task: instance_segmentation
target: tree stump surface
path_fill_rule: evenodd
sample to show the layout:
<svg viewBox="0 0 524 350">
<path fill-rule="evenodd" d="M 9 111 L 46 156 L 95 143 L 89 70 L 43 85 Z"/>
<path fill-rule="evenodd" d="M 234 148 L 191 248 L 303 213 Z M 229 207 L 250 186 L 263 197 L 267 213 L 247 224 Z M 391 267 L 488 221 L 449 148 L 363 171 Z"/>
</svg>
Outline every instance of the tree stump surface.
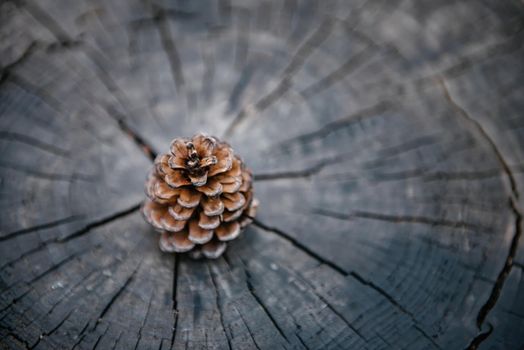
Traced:
<svg viewBox="0 0 524 350">
<path fill-rule="evenodd" d="M 0 185 L 2 210 L 0 215 L 0 347 L 11 349 L 467 349 L 521 349 L 524 345 L 524 243 L 521 237 L 524 208 L 524 2 L 515 0 L 451 1 L 416 0 L 288 1 L 205 0 L 199 1 L 87 1 L 13 0 L 0 3 Z M 255 191 L 260 204 L 257 220 L 217 261 L 198 261 L 159 252 L 156 233 L 142 219 L 138 209 L 144 197 L 143 186 L 154 153 L 167 151 L 171 139 L 201 131 L 227 139 L 256 174 Z"/>
</svg>

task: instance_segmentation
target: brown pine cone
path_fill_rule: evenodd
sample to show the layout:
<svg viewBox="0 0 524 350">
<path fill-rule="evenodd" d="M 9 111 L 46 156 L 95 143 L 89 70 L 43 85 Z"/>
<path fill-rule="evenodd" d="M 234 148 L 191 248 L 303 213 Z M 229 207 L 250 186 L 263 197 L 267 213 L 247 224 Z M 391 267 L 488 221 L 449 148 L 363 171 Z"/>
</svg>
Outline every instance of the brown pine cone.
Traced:
<svg viewBox="0 0 524 350">
<path fill-rule="evenodd" d="M 153 227 L 161 233 L 159 245 L 163 252 L 190 252 L 192 257 L 217 258 L 226 250 L 226 242 L 238 237 L 242 229 L 251 222 L 250 217 L 254 217 L 258 202 L 253 196 L 252 174 L 228 144 L 206 135 L 198 134 L 191 139 L 176 139 L 171 142 L 170 154 L 162 154 L 157 157 L 145 185 L 145 191 L 148 197 L 142 207 L 143 216 Z"/>
</svg>

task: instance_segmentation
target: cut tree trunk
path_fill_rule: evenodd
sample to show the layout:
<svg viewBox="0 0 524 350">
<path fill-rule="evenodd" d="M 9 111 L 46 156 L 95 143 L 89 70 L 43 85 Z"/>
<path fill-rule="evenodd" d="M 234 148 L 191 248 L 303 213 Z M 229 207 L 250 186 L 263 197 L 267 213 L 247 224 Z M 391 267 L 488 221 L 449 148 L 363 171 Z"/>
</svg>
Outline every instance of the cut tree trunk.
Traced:
<svg viewBox="0 0 524 350">
<path fill-rule="evenodd" d="M 524 206 L 524 4 L 519 0 L 449 1 L 420 0 L 288 1 L 209 0 L 205 1 L 89 1 L 13 0 L 0 3 L 0 201 L 0 349 L 171 349 L 194 348 L 239 349 L 518 349 L 524 347 L 524 241 L 521 237 Z M 258 218 L 219 260 L 193 261 L 184 256 L 164 254 L 158 250 L 156 233 L 142 219 L 139 212 L 145 178 L 155 152 L 166 152 L 171 139 L 200 131 L 221 137 L 230 142 L 256 174 L 255 190 L 260 203 Z"/>
</svg>

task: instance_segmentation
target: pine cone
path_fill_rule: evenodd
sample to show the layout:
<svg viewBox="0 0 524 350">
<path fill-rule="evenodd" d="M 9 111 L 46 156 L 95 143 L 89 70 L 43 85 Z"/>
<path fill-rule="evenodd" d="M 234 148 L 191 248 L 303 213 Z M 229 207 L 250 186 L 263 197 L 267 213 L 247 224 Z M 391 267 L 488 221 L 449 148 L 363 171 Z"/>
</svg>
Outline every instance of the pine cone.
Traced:
<svg viewBox="0 0 524 350">
<path fill-rule="evenodd" d="M 145 190 L 148 197 L 141 208 L 146 221 L 161 233 L 159 245 L 163 252 L 189 252 L 194 259 L 203 256 L 210 258 L 217 258 L 226 250 L 226 242 L 238 237 L 242 229 L 251 222 L 250 218 L 255 215 L 258 202 L 253 196 L 252 181 L 252 174 L 228 144 L 206 135 L 198 134 L 191 139 L 176 139 L 172 141 L 169 154 L 162 154 L 157 157 L 145 185 Z"/>
</svg>

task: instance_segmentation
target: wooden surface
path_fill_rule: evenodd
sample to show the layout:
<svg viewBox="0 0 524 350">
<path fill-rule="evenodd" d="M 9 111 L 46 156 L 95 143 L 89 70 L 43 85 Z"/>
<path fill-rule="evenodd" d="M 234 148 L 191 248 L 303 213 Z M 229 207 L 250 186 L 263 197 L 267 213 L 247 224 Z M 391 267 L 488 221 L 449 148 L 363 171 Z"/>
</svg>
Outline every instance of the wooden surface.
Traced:
<svg viewBox="0 0 524 350">
<path fill-rule="evenodd" d="M 23 0 L 0 2 L 0 223 L 0 347 L 12 349 L 441 349 L 521 349 L 524 345 L 524 241 L 521 237 L 524 202 L 524 3 L 519 0 L 452 1 L 448 0 L 264 1 L 114 1 Z M 172 137 L 191 135 L 199 130 L 228 139 L 257 175 L 255 190 L 261 203 L 257 222 L 216 261 L 196 261 L 159 252 L 154 231 L 139 216 L 145 177 L 154 152 L 165 152 Z"/>
</svg>

